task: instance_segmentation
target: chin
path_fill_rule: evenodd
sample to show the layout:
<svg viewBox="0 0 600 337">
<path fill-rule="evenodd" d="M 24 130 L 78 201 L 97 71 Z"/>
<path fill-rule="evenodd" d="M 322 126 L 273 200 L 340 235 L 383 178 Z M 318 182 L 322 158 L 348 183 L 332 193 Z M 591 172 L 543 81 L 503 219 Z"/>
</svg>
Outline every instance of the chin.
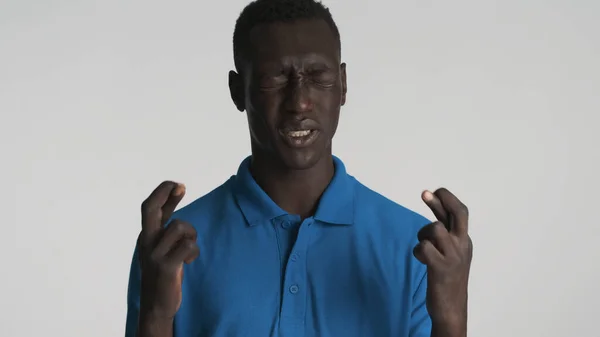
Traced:
<svg viewBox="0 0 600 337">
<path fill-rule="evenodd" d="M 316 165 L 323 157 L 322 151 L 316 151 L 313 149 L 286 149 L 283 151 L 281 151 L 279 156 L 284 166 L 289 169 L 298 170 L 304 170 L 309 169 Z"/>
</svg>

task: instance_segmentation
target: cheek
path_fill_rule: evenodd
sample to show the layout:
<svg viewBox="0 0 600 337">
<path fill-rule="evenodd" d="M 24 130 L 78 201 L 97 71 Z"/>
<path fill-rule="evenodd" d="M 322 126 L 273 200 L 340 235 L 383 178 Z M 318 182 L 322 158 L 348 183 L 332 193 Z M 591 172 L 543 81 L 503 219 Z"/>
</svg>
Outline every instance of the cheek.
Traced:
<svg viewBox="0 0 600 337">
<path fill-rule="evenodd" d="M 338 91 L 337 93 L 329 93 L 329 95 L 323 96 L 319 99 L 320 104 L 317 108 L 317 110 L 321 116 L 319 118 L 322 122 L 327 124 L 328 129 L 335 131 L 337 126 L 340 112 L 341 104 L 341 97 Z"/>
<path fill-rule="evenodd" d="M 252 96 L 251 103 L 254 111 L 262 115 L 265 120 L 270 124 L 276 122 L 279 114 L 283 106 L 283 99 L 280 94 L 274 93 L 259 93 Z"/>
<path fill-rule="evenodd" d="M 260 94 L 255 94 L 250 98 L 247 111 L 248 111 L 248 116 L 251 129 L 259 136 L 262 138 L 268 138 L 268 134 L 275 130 L 278 123 L 279 111 L 279 104 L 276 97 L 269 97 L 269 95 Z"/>
<path fill-rule="evenodd" d="M 330 122 L 330 126 L 329 126 L 331 137 L 332 139 L 335 134 L 336 133 L 339 120 L 339 107 L 338 110 L 334 113 L 331 115 Z"/>
</svg>

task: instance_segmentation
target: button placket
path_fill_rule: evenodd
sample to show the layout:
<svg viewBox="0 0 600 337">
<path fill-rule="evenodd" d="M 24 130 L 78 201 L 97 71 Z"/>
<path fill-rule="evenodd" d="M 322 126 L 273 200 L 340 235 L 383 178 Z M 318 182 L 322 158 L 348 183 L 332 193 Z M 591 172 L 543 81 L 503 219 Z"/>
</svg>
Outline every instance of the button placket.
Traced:
<svg viewBox="0 0 600 337">
<path fill-rule="evenodd" d="M 287 262 L 286 273 L 284 280 L 284 290 L 281 311 L 281 320 L 296 326 L 302 326 L 306 312 L 306 298 L 307 294 L 306 273 L 306 261 L 305 257 L 310 238 L 311 233 L 314 229 L 309 226 L 311 222 L 308 218 L 300 224 L 297 237 L 291 253 Z M 285 326 L 285 323 L 280 326 Z"/>
</svg>

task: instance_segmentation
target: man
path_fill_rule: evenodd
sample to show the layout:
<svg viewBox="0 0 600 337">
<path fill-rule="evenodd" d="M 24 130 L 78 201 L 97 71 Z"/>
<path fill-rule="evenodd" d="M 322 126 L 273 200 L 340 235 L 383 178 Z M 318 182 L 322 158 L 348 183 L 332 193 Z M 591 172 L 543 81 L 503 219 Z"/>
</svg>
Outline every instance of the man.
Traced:
<svg viewBox="0 0 600 337">
<path fill-rule="evenodd" d="M 133 259 L 129 285 L 126 336 L 155 337 L 241 336 L 406 337 L 466 337 L 467 289 L 472 247 L 467 231 L 467 208 L 446 189 L 423 193 L 422 198 L 439 220 L 433 223 L 367 188 L 347 173 L 342 161 L 332 155 L 332 139 L 337 128 L 340 108 L 345 103 L 347 90 L 346 65 L 341 62 L 339 32 L 328 10 L 315 0 L 258 0 L 247 6 L 238 19 L 234 34 L 234 58 L 237 72 L 230 72 L 230 93 L 237 110 L 247 112 L 253 155 L 242 162 L 236 175 L 211 192 L 173 213 L 185 190 L 183 185 L 164 181 L 142 205 L 142 229 Z"/>
</svg>

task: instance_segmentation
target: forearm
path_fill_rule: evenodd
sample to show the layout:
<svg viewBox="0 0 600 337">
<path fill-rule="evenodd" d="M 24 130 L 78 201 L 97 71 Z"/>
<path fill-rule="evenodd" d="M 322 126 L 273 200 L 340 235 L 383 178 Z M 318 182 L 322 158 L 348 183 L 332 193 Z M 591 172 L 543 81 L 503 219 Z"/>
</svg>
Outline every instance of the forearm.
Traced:
<svg viewBox="0 0 600 337">
<path fill-rule="evenodd" d="M 154 317 L 149 314 L 140 314 L 138 326 L 137 337 L 173 337 L 173 319 L 163 319 Z"/>
<path fill-rule="evenodd" d="M 445 323 L 437 323 L 433 322 L 432 325 L 431 337 L 467 337 L 467 329 L 466 320 L 463 322 L 456 322 L 451 324 Z"/>
</svg>

